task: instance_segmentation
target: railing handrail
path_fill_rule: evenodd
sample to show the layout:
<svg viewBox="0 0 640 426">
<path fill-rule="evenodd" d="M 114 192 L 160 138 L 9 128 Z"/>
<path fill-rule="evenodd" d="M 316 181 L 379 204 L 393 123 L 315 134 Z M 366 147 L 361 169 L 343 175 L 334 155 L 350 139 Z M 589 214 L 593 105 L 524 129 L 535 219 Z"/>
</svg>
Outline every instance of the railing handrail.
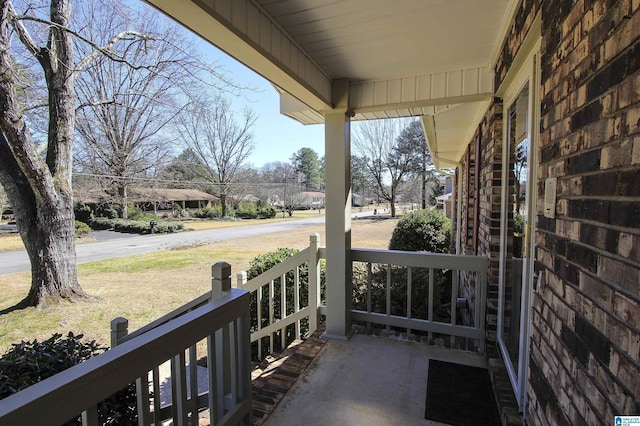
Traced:
<svg viewBox="0 0 640 426">
<path fill-rule="evenodd" d="M 486 272 L 488 268 L 489 258 L 485 256 L 463 255 L 426 252 L 420 252 L 393 250 L 388 250 L 357 248 L 351 249 L 351 260 L 355 261 L 397 265 L 424 268 L 464 270 L 478 272 Z"/>
<path fill-rule="evenodd" d="M 33 385 L 17 394 L 12 395 L 0 401 L 0 425 L 31 424 L 62 424 L 142 376 L 146 376 L 147 372 L 196 342 L 201 340 L 243 315 L 248 315 L 248 292 L 232 289 L 219 299 L 206 304 L 149 331 L 114 348 L 49 378 Z"/>
<path fill-rule="evenodd" d="M 179 307 L 157 319 L 119 339 L 119 343 L 125 342 L 143 334 L 151 330 L 169 322 L 207 303 L 211 300 L 211 291 L 208 291 L 195 299 Z"/>
<path fill-rule="evenodd" d="M 309 256 L 310 248 L 308 247 L 289 257 L 282 262 L 268 270 L 246 282 L 247 283 L 238 283 L 238 288 L 251 292 L 256 290 L 270 281 L 277 279 L 281 277 L 293 269 L 309 261 Z"/>
</svg>

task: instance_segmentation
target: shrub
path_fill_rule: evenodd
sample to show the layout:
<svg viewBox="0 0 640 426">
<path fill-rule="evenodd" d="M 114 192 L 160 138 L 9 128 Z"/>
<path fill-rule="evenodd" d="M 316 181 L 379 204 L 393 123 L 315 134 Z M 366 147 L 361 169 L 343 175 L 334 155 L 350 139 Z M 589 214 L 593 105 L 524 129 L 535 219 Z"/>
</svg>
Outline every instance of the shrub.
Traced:
<svg viewBox="0 0 640 426">
<path fill-rule="evenodd" d="M 236 207 L 235 212 L 235 216 L 242 219 L 254 219 L 258 217 L 258 212 L 255 204 L 248 202 L 240 202 Z"/>
<path fill-rule="evenodd" d="M 449 253 L 451 234 L 451 222 L 441 210 L 433 209 L 426 209 L 409 213 L 400 219 L 393 232 L 389 245 L 389 250 L 421 251 L 425 251 L 437 253 Z"/>
<path fill-rule="evenodd" d="M 207 219 L 211 219 L 220 218 L 222 215 L 222 210 L 220 205 L 215 205 L 209 208 L 207 207 L 197 210 L 194 214 L 195 218 Z"/>
<path fill-rule="evenodd" d="M 150 222 L 140 221 L 135 221 L 120 219 L 95 218 L 91 223 L 91 227 L 94 229 L 109 230 L 126 233 L 147 234 L 151 233 L 151 229 Z M 154 233 L 170 233 L 179 232 L 184 230 L 184 226 L 182 223 L 158 222 L 154 229 Z"/>
<path fill-rule="evenodd" d="M 136 207 L 129 207 L 127 214 L 127 219 L 133 221 L 149 222 L 152 220 L 158 220 L 159 218 L 155 214 L 146 212 Z"/>
<path fill-rule="evenodd" d="M 75 232 L 76 236 L 83 236 L 89 234 L 91 231 L 91 229 L 87 223 L 77 220 L 75 222 Z"/>
<path fill-rule="evenodd" d="M 74 210 L 75 220 L 88 224 L 93 218 L 93 212 L 90 206 L 86 205 L 86 204 L 81 202 L 77 202 L 74 206 Z"/>
<path fill-rule="evenodd" d="M 263 207 L 265 208 L 260 208 L 257 213 L 257 217 L 260 219 L 267 219 L 274 218 L 276 215 L 276 210 L 272 207 Z"/>
<path fill-rule="evenodd" d="M 83 335 L 75 335 L 70 332 L 65 339 L 61 334 L 55 334 L 50 338 L 38 343 L 38 340 L 17 343 L 0 358 L 0 399 L 5 398 L 26 388 L 103 352 L 109 348 L 101 346 L 94 341 L 82 341 Z M 135 385 L 133 383 L 98 404 L 98 414 L 101 424 L 110 425 L 116 425 L 137 424 L 136 397 Z M 69 421 L 67 425 L 81 425 L 80 418 Z"/>
<path fill-rule="evenodd" d="M 97 217 L 101 217 L 110 219 L 114 219 L 118 217 L 118 211 L 112 206 L 108 204 L 103 204 L 96 206 L 95 212 L 95 216 Z"/>
</svg>

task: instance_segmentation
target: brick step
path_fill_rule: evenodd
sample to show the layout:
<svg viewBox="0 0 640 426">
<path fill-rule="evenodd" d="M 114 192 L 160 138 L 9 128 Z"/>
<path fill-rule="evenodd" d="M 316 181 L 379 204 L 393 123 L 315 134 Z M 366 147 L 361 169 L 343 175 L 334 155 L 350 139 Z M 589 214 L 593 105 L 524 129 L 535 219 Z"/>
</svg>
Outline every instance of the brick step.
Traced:
<svg viewBox="0 0 640 426">
<path fill-rule="evenodd" d="M 302 375 L 324 347 L 325 341 L 319 337 L 325 329 L 318 329 L 309 337 L 303 340 L 297 340 L 291 343 L 283 352 L 270 355 L 252 371 L 252 406 L 253 425 L 260 425 L 266 420 L 289 390 Z"/>
</svg>

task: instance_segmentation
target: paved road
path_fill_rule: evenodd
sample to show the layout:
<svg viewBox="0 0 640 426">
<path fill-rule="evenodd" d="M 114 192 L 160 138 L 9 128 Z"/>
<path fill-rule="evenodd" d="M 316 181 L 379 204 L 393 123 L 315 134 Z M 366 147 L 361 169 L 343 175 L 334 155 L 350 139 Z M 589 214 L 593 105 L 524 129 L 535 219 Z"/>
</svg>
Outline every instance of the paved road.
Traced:
<svg viewBox="0 0 640 426">
<path fill-rule="evenodd" d="M 112 239 L 95 243 L 80 244 L 76 245 L 77 262 L 82 263 L 118 257 L 123 257 L 155 251 L 169 249 L 173 247 L 204 243 L 208 244 L 238 238 L 260 235 L 277 232 L 284 232 L 302 227 L 324 223 L 324 215 L 316 218 L 309 218 L 292 221 L 214 229 L 210 230 L 188 232 L 173 234 L 134 236 L 123 235 L 122 238 Z M 30 270 L 30 263 L 25 250 L 0 253 L 0 275 L 6 275 L 19 272 L 26 272 Z"/>
</svg>

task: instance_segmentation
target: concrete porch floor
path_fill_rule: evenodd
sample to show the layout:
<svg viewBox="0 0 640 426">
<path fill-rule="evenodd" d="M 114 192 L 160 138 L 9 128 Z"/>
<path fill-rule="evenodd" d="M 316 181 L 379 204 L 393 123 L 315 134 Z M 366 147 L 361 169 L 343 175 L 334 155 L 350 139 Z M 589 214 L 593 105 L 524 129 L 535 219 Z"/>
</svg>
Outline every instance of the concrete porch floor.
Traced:
<svg viewBox="0 0 640 426">
<path fill-rule="evenodd" d="M 289 425 L 438 425 L 443 424 L 424 419 L 429 358 L 486 368 L 486 359 L 478 354 L 441 348 L 420 343 L 360 334 L 355 334 L 348 342 L 328 341 L 306 371 L 297 381 L 263 424 L 272 426 Z"/>
</svg>

